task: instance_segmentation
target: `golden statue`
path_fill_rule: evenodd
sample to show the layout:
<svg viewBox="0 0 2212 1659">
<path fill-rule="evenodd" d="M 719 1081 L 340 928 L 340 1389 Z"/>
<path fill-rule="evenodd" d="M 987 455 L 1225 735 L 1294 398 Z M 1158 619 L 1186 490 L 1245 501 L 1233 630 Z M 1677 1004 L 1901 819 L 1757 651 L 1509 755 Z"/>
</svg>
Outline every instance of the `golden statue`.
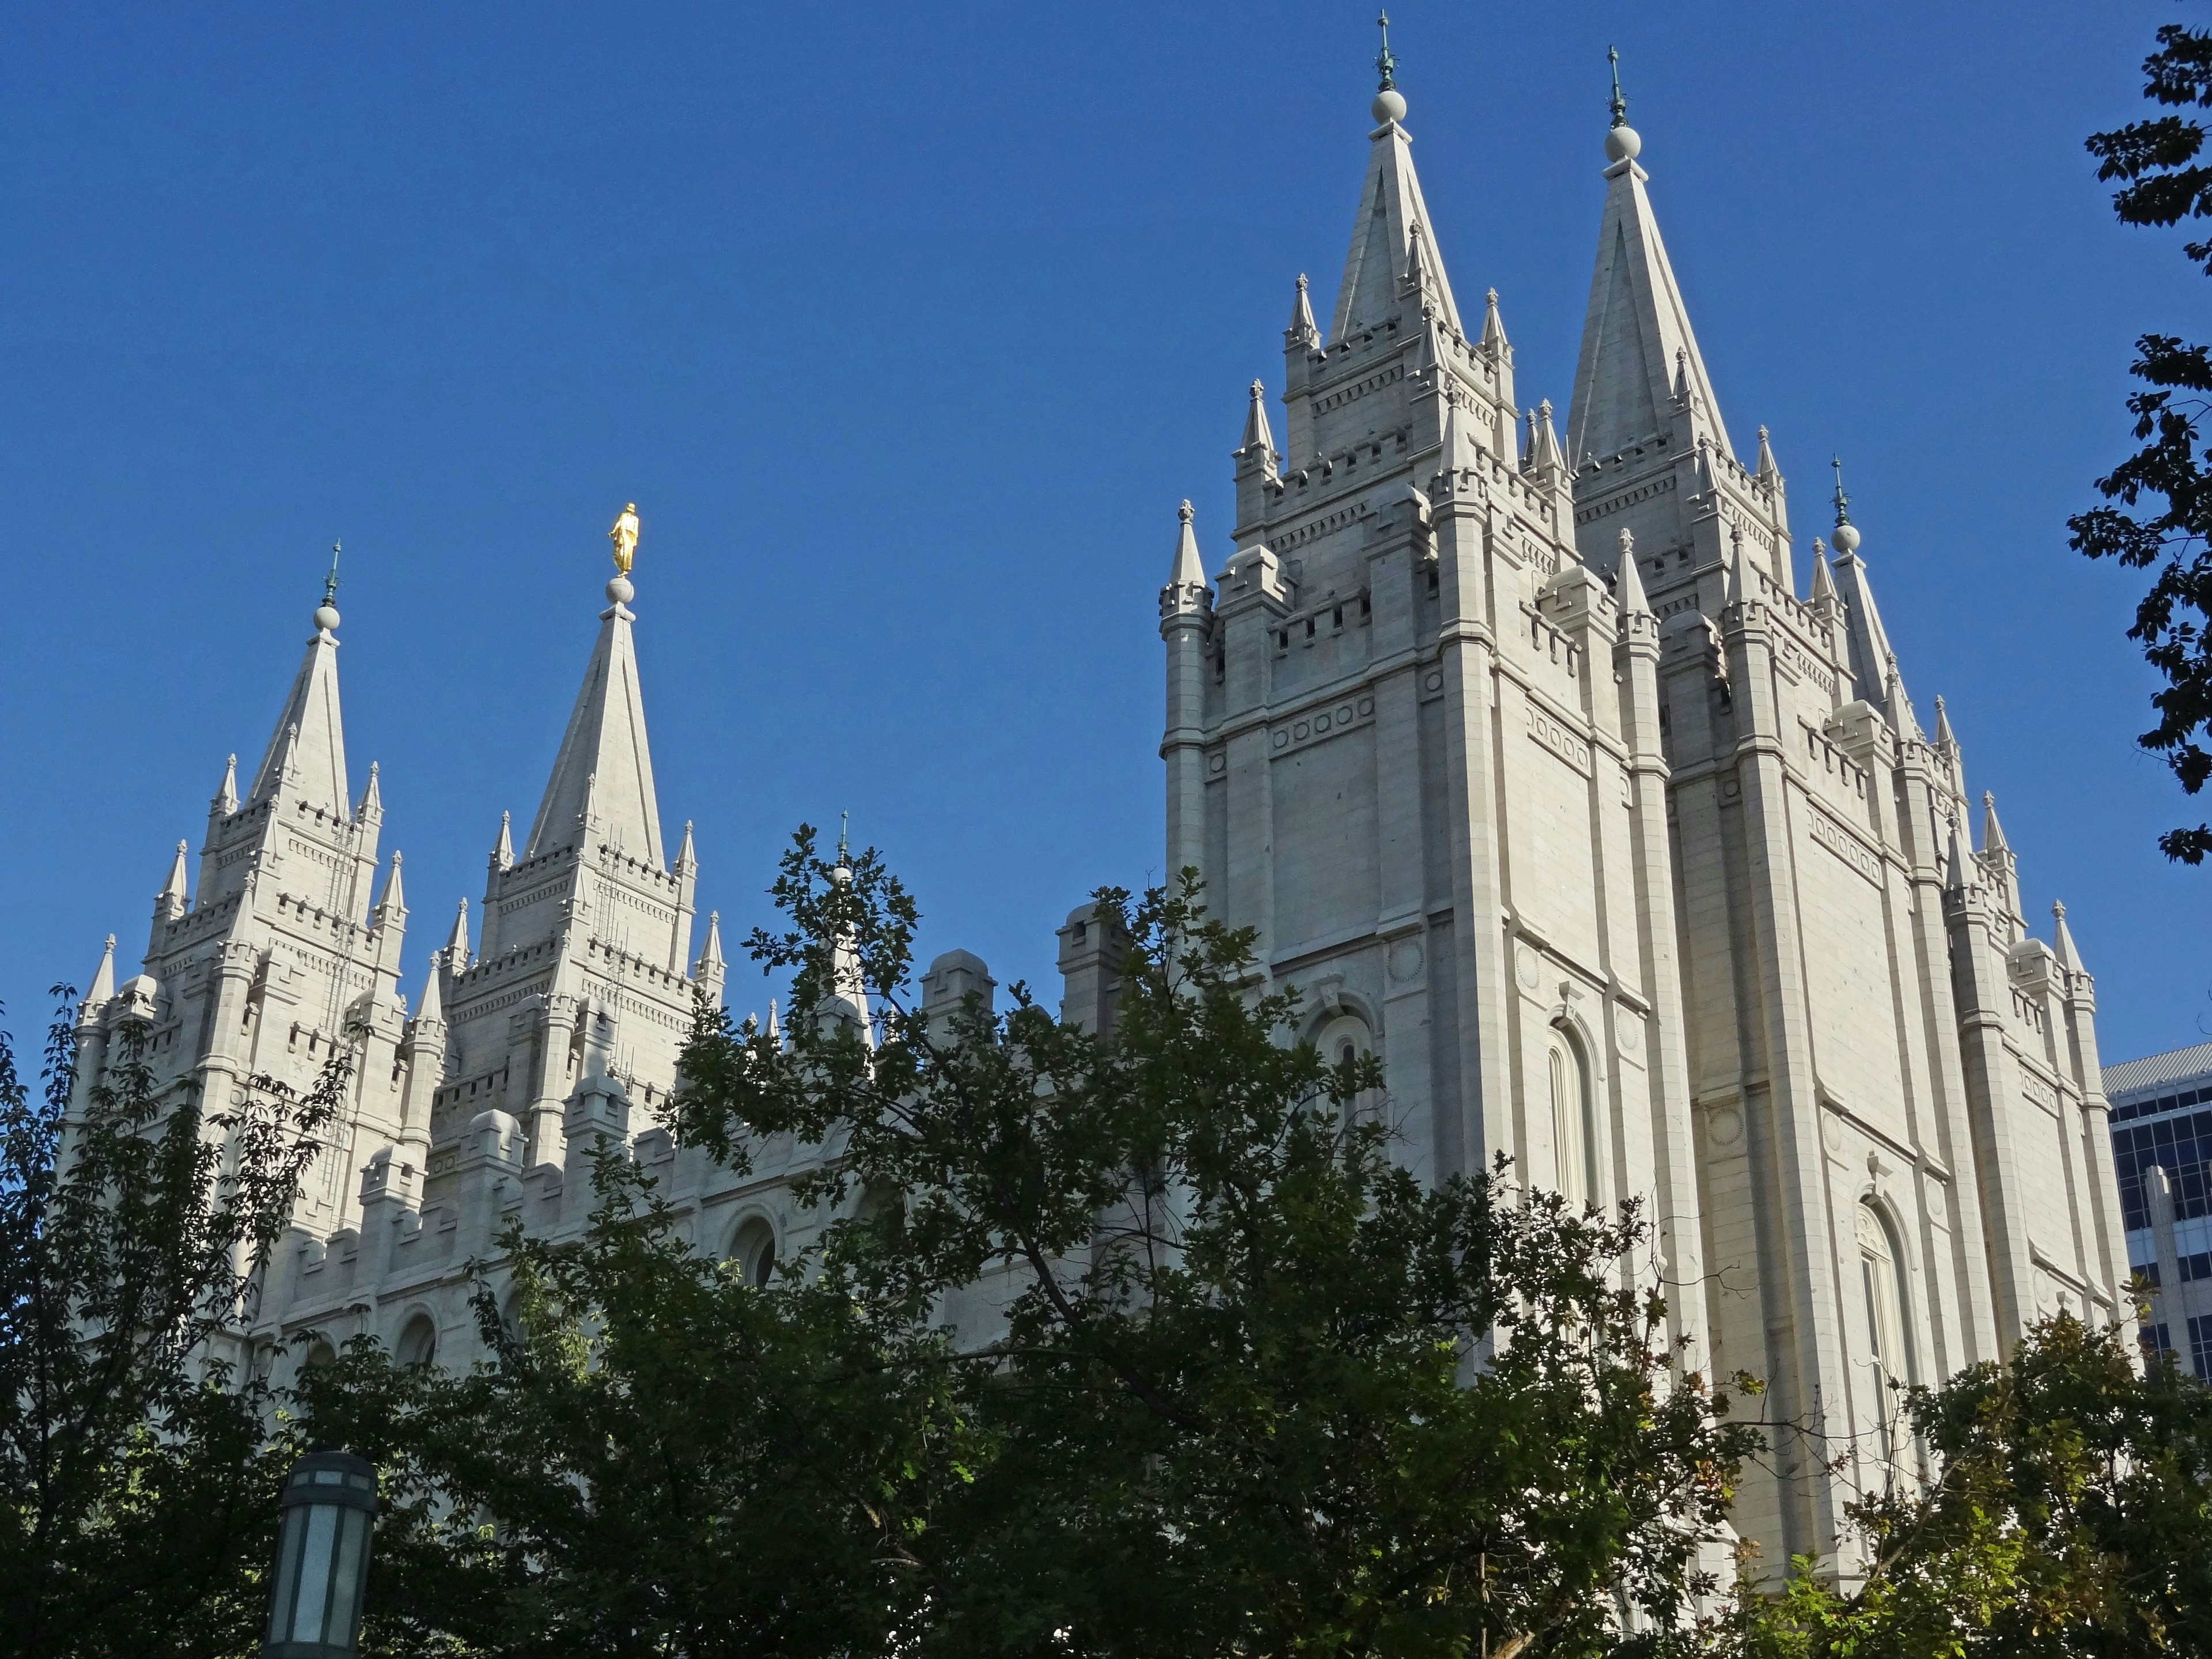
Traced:
<svg viewBox="0 0 2212 1659">
<path fill-rule="evenodd" d="M 640 523 L 634 501 L 627 504 L 608 533 L 613 546 L 613 558 L 619 574 L 627 576 L 631 570 L 640 532 Z"/>
</svg>

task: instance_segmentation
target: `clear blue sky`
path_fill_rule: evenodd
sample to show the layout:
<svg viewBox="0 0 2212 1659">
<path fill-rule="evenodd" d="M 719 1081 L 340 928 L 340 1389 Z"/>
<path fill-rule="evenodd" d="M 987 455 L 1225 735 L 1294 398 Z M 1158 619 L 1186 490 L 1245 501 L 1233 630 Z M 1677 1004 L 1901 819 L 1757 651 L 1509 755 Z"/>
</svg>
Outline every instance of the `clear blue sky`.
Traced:
<svg viewBox="0 0 2212 1659">
<path fill-rule="evenodd" d="M 749 927 L 790 826 L 848 809 L 919 891 L 927 953 L 957 944 L 1053 989 L 1051 929 L 1091 885 L 1159 873 L 1161 670 L 1154 611 L 1183 495 L 1218 558 L 1247 382 L 1277 389 L 1293 276 L 1334 291 L 1367 149 L 1370 5 L 90 7 L 20 3 L 0 15 L 0 435 L 9 599 L 0 696 L 0 1000 L 27 1036 L 56 978 L 83 984 L 111 928 L 134 964 L 174 841 L 199 842 L 226 752 L 258 756 L 297 659 L 331 539 L 346 542 L 343 671 L 355 785 L 382 763 L 389 848 L 407 853 L 410 994 L 459 896 L 477 896 L 501 809 L 533 810 L 595 626 L 611 514 L 633 498 L 646 520 L 635 608 L 664 815 L 698 821 L 702 902 Z M 1736 441 L 1769 424 L 1804 538 L 1820 526 L 1829 453 L 1843 453 L 1877 592 L 1923 718 L 1948 694 L 1974 790 L 1996 790 L 2033 913 L 2063 896 L 2098 988 L 2108 1060 L 2199 1040 L 2212 1024 L 2205 921 L 2212 874 L 2166 866 L 2152 842 L 2186 808 L 2162 769 L 2132 749 L 2152 683 L 2124 633 L 2137 580 L 2068 553 L 2062 522 L 2124 448 L 2128 343 L 2145 328 L 2206 336 L 2208 287 L 2163 235 L 2116 228 L 2080 138 L 2138 111 L 2136 66 L 2172 3 L 1478 6 L 1401 0 L 1393 31 L 1428 203 L 1462 304 L 1498 289 L 1525 398 L 1566 401 L 1599 214 L 1607 44 L 1617 41 L 1660 216 Z M 767 994 L 737 968 L 740 1008 Z"/>
</svg>

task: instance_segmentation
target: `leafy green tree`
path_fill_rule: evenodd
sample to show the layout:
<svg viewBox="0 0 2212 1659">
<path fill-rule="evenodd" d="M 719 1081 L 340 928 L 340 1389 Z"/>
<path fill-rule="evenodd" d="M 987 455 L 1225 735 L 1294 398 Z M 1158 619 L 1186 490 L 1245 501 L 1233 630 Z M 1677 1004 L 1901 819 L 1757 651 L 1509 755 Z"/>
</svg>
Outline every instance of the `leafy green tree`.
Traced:
<svg viewBox="0 0 2212 1659">
<path fill-rule="evenodd" d="M 234 1103 L 212 1109 L 189 1088 L 158 1089 L 137 1022 L 118 1026 L 77 1115 L 69 1115 L 78 1059 L 64 988 L 39 1088 L 20 1075 L 11 1046 L 0 1034 L 0 1650 L 20 1656 L 230 1655 L 254 1650 L 264 1615 L 260 1571 L 273 1546 L 278 1486 L 298 1447 L 283 1431 L 267 1382 L 237 1364 L 235 1334 L 251 1312 L 258 1279 L 280 1236 L 345 1079 L 340 1059 L 305 1099 L 266 1078 L 253 1080 Z"/>
<path fill-rule="evenodd" d="M 603 1147 L 595 1163 L 598 1207 L 580 1236 L 550 1243 L 512 1228 L 500 1241 L 502 1263 L 480 1271 L 475 1310 L 490 1358 L 465 1375 L 395 1366 L 371 1338 L 301 1377 L 298 1401 L 317 1433 L 379 1463 L 386 1510 L 378 1525 L 364 1638 L 367 1651 L 394 1654 L 685 1656 L 889 1654 L 909 1642 L 922 1597 L 915 1556 L 970 1450 L 943 1343 L 908 1310 L 867 1298 L 838 1271 L 788 1272 L 764 1287 L 746 1284 L 736 1265 L 704 1256 L 624 1153 Z"/>
<path fill-rule="evenodd" d="M 2164 758 L 2187 793 L 2197 794 L 2212 777 L 2212 750 L 2205 747 L 2212 712 L 2212 481 L 2204 428 L 2212 393 L 2212 358 L 2206 347 L 2165 333 L 2140 336 L 2131 373 L 2148 386 L 2128 398 L 2139 449 L 2095 484 L 2110 502 L 2071 518 L 2071 545 L 2092 559 L 2112 557 L 2127 568 L 2155 571 L 2129 634 L 2166 684 L 2151 698 L 2159 720 L 2138 741 Z M 2161 228 L 2212 216 L 2212 166 L 2202 158 L 2205 129 L 2195 118 L 2167 113 L 2094 135 L 2086 142 L 2104 181 L 2122 181 L 2112 199 L 2124 223 Z M 2212 106 L 2212 32 L 2169 23 L 2157 31 L 2158 49 L 2144 62 L 2146 98 L 2178 110 Z M 2212 823 L 2169 830 L 2159 843 L 2168 857 L 2195 865 L 2212 851 Z M 2212 273 L 2212 238 L 2185 245 L 2185 256 Z"/>
<path fill-rule="evenodd" d="M 1862 1585 L 1842 1593 L 1800 1570 L 1778 1600 L 1745 1595 L 1729 1644 L 1746 1659 L 2114 1659 L 2212 1653 L 2212 1389 L 2177 1370 L 2171 1354 L 2143 1369 L 2118 1329 L 2094 1330 L 2063 1315 L 2039 1324 L 2005 1364 L 1972 1366 L 1940 1390 L 1916 1390 L 1911 1416 L 1937 1459 L 1941 1474 L 1926 1491 L 1900 1490 L 1856 1511 L 1872 1565 Z"/>
<path fill-rule="evenodd" d="M 1123 947 L 1110 1032 L 1054 1019 L 1017 985 L 1010 1009 L 915 1007 L 905 998 L 915 908 L 875 856 L 826 863 L 802 829 L 775 889 L 788 925 L 751 941 L 756 957 L 796 976 L 789 1046 L 724 1023 L 694 1039 L 678 1105 L 683 1137 L 732 1158 L 752 1134 L 790 1134 L 834 1152 L 803 1194 L 823 1205 L 864 1198 L 866 1217 L 833 1229 L 825 1260 L 891 1303 L 954 1296 L 984 1337 L 961 1378 L 981 1456 L 915 1552 L 927 1595 L 917 1652 L 1082 1654 L 1583 1654 L 1662 1651 L 1692 1642 L 1700 1569 L 1753 1434 L 1665 1337 L 1664 1305 L 1636 1270 L 1648 1241 L 1638 1216 L 1575 1212 L 1495 1173 L 1431 1186 L 1398 1164 L 1390 1127 L 1360 1114 L 1383 1081 L 1373 1060 L 1336 1067 L 1298 1042 L 1297 995 L 1261 987 L 1249 935 L 1205 918 L 1191 877 L 1174 894 L 1099 894 L 1099 921 Z"/>
</svg>

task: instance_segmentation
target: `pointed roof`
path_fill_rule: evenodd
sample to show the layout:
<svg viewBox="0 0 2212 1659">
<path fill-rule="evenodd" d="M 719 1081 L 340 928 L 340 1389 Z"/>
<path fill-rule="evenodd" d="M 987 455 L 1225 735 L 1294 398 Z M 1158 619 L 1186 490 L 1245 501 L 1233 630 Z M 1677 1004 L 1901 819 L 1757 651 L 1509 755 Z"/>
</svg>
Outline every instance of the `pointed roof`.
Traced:
<svg viewBox="0 0 2212 1659">
<path fill-rule="evenodd" d="M 1993 793 L 1985 791 L 1983 797 L 1984 811 L 1983 830 L 1983 846 L 1985 853 L 2009 852 L 1995 807 Z"/>
<path fill-rule="evenodd" d="M 1194 531 L 1194 513 L 1191 501 L 1185 498 L 1179 508 L 1180 526 L 1170 586 L 1177 588 L 1205 588 L 1206 579 Z"/>
<path fill-rule="evenodd" d="M 1771 449 L 1769 431 L 1764 424 L 1757 428 L 1759 446 L 1755 474 L 1762 479 L 1778 480 L 1781 476 Z"/>
<path fill-rule="evenodd" d="M 369 769 L 368 780 L 362 798 L 356 809 L 356 818 L 373 812 L 381 813 L 381 803 L 378 763 L 373 762 Z"/>
<path fill-rule="evenodd" d="M 332 631 L 338 623 L 338 613 L 327 600 L 314 614 L 315 628 L 250 790 L 248 799 L 256 803 L 270 798 L 287 771 L 293 775 L 295 788 L 308 803 L 343 823 L 348 820 L 349 797 L 336 655 L 338 644 Z"/>
<path fill-rule="evenodd" d="M 1463 332 L 1410 155 L 1411 137 L 1396 118 L 1383 118 L 1400 101 L 1393 95 L 1376 100 L 1379 125 L 1371 136 L 1370 152 L 1329 337 L 1333 343 L 1380 323 L 1397 312 L 1400 279 L 1415 267 L 1417 227 L 1425 245 L 1418 256 L 1437 313 L 1455 334 Z"/>
<path fill-rule="evenodd" d="M 1948 719 L 1948 712 L 1945 697 L 1939 693 L 1936 699 L 1937 719 L 1933 741 L 1939 746 L 1948 749 L 1956 749 L 1956 740 Z"/>
<path fill-rule="evenodd" d="M 1529 416 L 1529 447 L 1523 465 L 1531 472 L 1563 468 L 1564 459 L 1554 424 L 1553 405 L 1545 398 Z"/>
<path fill-rule="evenodd" d="M 186 908 L 188 895 L 187 843 L 180 839 L 177 844 L 171 868 L 161 891 L 157 895 L 157 902 L 165 904 L 173 910 L 180 911 Z"/>
<path fill-rule="evenodd" d="M 224 777 L 213 803 L 218 811 L 226 816 L 236 812 L 239 804 L 236 778 L 237 757 L 234 752 L 228 756 Z"/>
<path fill-rule="evenodd" d="M 686 820 L 684 824 L 682 839 L 676 861 L 678 868 L 696 865 L 693 821 Z"/>
<path fill-rule="evenodd" d="M 635 617 L 624 603 L 631 588 L 629 580 L 618 575 L 609 586 L 610 607 L 600 614 L 602 623 L 544 794 L 523 852 L 526 859 L 580 842 L 580 819 L 587 809 L 601 822 L 606 840 L 665 869 L 660 827 L 631 625 Z"/>
<path fill-rule="evenodd" d="M 1310 303 L 1308 276 L 1301 272 L 1297 278 L 1293 311 L 1285 333 L 1286 346 L 1303 345 L 1310 349 L 1318 347 L 1321 343 L 1320 332 Z"/>
<path fill-rule="evenodd" d="M 1815 537 L 1813 541 L 1813 556 L 1814 572 L 1811 592 L 1811 603 L 1837 603 L 1838 596 L 1832 574 L 1820 538 Z"/>
<path fill-rule="evenodd" d="M 1264 383 L 1256 378 L 1250 384 L 1247 419 L 1239 448 L 1239 453 L 1249 453 L 1256 447 L 1263 462 L 1272 460 L 1275 451 L 1267 410 Z"/>
<path fill-rule="evenodd" d="M 720 970 L 726 965 L 719 928 L 719 911 L 710 911 L 705 941 L 695 966 L 695 977 L 704 977 L 708 974 Z"/>
<path fill-rule="evenodd" d="M 1484 349 L 1494 356 L 1503 355 L 1510 356 L 1510 349 L 1503 325 L 1499 309 L 1498 291 L 1492 288 L 1486 290 L 1484 328 L 1480 343 Z"/>
<path fill-rule="evenodd" d="M 391 868 L 382 896 L 375 908 L 379 915 L 405 911 L 402 874 L 403 855 L 396 851 L 392 854 Z"/>
<path fill-rule="evenodd" d="M 511 834 L 511 812 L 502 810 L 501 827 L 490 855 L 500 868 L 504 869 L 511 866 L 514 861 Z"/>
<path fill-rule="evenodd" d="M 457 973 L 465 970 L 469 964 L 471 953 L 468 916 L 469 902 L 465 896 L 459 902 L 455 921 L 444 954 L 444 958 Z"/>
<path fill-rule="evenodd" d="M 433 951 L 428 961 L 423 988 L 416 1017 L 417 1023 L 442 1021 L 442 981 L 444 957 L 441 953 Z"/>
<path fill-rule="evenodd" d="M 1834 541 L 1837 555 L 1832 562 L 1837 584 L 1846 611 L 1845 630 L 1848 659 L 1858 696 L 1881 709 L 1890 723 L 1902 732 L 1899 713 L 1891 702 L 1890 669 L 1895 659 L 1872 594 L 1865 563 L 1857 555 L 1858 532 L 1846 522 L 1839 525 Z"/>
<path fill-rule="evenodd" d="M 1650 613 L 1650 607 L 1635 556 L 1633 535 L 1624 527 L 1620 533 L 1615 584 L 1615 599 L 1624 617 Z"/>
<path fill-rule="evenodd" d="M 2066 910 L 2063 902 L 2054 902 L 2052 908 L 2054 927 L 2054 951 L 2062 966 L 2076 974 L 2085 970 L 2065 921 Z"/>
<path fill-rule="evenodd" d="M 106 937 L 103 955 L 84 1001 L 84 1007 L 96 1009 L 112 999 L 115 994 L 114 953 L 116 937 L 111 933 Z"/>
<path fill-rule="evenodd" d="M 1686 390 L 1692 432 L 1710 437 L 1722 454 L 1733 457 L 1705 368 L 1644 185 L 1648 174 L 1636 163 L 1641 139 L 1623 123 L 1608 133 L 1607 189 L 1601 216 L 1593 280 L 1578 358 L 1568 425 L 1568 454 L 1576 469 L 1656 435 L 1668 425 L 1664 411 L 1676 400 L 1678 376 Z"/>
<path fill-rule="evenodd" d="M 1954 815 L 1949 819 L 1949 826 L 1945 885 L 1947 891 L 1962 892 L 1966 885 L 1967 849 L 1963 846 L 1960 818 Z"/>
</svg>

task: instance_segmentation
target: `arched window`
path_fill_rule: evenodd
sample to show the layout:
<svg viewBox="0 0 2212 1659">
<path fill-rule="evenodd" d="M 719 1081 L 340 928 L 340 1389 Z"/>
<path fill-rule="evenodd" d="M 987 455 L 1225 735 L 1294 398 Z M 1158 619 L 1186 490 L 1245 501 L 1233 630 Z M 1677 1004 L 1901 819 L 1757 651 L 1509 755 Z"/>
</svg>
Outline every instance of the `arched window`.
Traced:
<svg viewBox="0 0 2212 1659">
<path fill-rule="evenodd" d="M 329 1341 L 319 1338 L 310 1346 L 304 1363 L 307 1368 L 317 1369 L 334 1364 L 337 1358 L 337 1352 Z"/>
<path fill-rule="evenodd" d="M 765 1287 L 771 1280 L 777 1257 L 776 1239 L 767 1221 L 756 1218 L 740 1225 L 733 1240 L 731 1255 L 738 1267 L 741 1282 L 755 1287 Z"/>
<path fill-rule="evenodd" d="M 1571 1206 L 1578 1207 L 1589 1202 L 1596 1188 L 1594 1108 L 1588 1070 L 1577 1040 L 1563 1027 L 1553 1026 L 1547 1035 L 1547 1065 L 1557 1188 Z"/>
<path fill-rule="evenodd" d="M 1373 1052 L 1371 1037 L 1365 1022 L 1356 1014 L 1347 1012 L 1340 1013 L 1323 1025 L 1315 1036 L 1315 1046 L 1324 1062 L 1333 1068 L 1341 1069 L 1355 1065 Z M 1375 1091 L 1363 1091 L 1349 1105 L 1346 1118 L 1354 1121 L 1370 1121 L 1379 1112 L 1381 1103 Z"/>
<path fill-rule="evenodd" d="M 1870 1199 L 1856 1206 L 1856 1234 L 1869 1346 L 1869 1362 L 1880 1453 L 1887 1472 L 1903 1473 L 1910 1448 L 1905 1393 L 1916 1379 L 1914 1360 L 1905 1333 L 1910 1287 L 1904 1257 L 1887 1218 Z"/>
<path fill-rule="evenodd" d="M 418 1313 L 407 1322 L 401 1333 L 395 1351 L 398 1363 L 404 1367 L 427 1367 L 434 1361 L 437 1341 L 434 1324 L 427 1315 Z"/>
</svg>

